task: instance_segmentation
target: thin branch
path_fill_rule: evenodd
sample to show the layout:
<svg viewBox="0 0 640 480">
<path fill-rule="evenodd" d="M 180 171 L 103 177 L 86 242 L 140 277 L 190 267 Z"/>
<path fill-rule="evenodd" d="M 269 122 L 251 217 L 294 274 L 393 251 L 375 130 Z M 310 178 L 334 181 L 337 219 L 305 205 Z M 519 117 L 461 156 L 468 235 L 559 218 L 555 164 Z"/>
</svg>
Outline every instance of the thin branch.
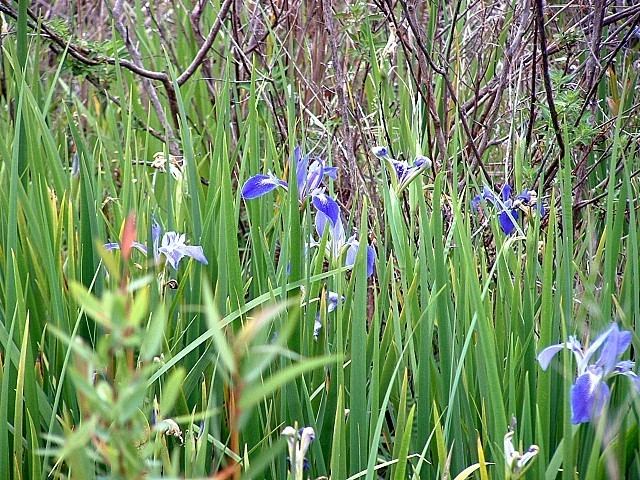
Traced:
<svg viewBox="0 0 640 480">
<path fill-rule="evenodd" d="M 499 79 L 495 77 L 486 84 L 483 88 L 479 90 L 476 96 L 463 104 L 462 108 L 465 112 L 469 112 L 479 105 L 483 103 L 496 91 Z M 640 5 L 635 5 L 615 14 L 610 15 L 603 20 L 603 27 L 610 25 L 619 21 L 640 13 Z M 587 15 L 571 27 L 566 29 L 564 37 L 575 31 L 578 28 L 587 24 L 591 19 L 591 15 Z M 564 44 L 560 43 L 553 43 L 547 46 L 547 55 L 550 56 L 562 50 Z M 531 54 L 524 58 L 523 63 L 526 65 L 533 61 L 539 60 Z"/>
<path fill-rule="evenodd" d="M 533 62 L 531 70 L 531 83 L 530 106 L 529 122 L 527 128 L 525 144 L 525 151 L 528 152 L 531 142 L 536 113 L 535 109 L 536 101 L 536 90 L 537 62 Z M 533 57 L 537 59 L 537 47 L 538 43 L 537 40 L 538 36 L 537 32 L 537 28 L 534 28 L 533 39 L 532 37 L 533 47 Z"/>
<path fill-rule="evenodd" d="M 409 25 L 416 39 L 416 43 L 422 52 L 430 67 L 444 79 L 447 88 L 452 99 L 458 110 L 459 115 L 463 128 L 468 139 L 468 143 L 475 157 L 475 161 L 471 164 L 480 168 L 484 175 L 487 182 L 492 184 L 490 176 L 484 165 L 480 154 L 474 141 L 471 130 L 468 124 L 465 112 L 462 109 L 457 96 L 453 85 L 446 72 L 446 66 L 442 68 L 438 67 L 433 61 L 429 53 L 424 44 L 423 37 L 417 24 L 415 17 L 410 12 L 414 12 L 415 8 L 408 6 L 406 0 L 400 0 L 401 5 L 409 22 Z"/>
<path fill-rule="evenodd" d="M 609 56 L 605 65 L 601 70 L 597 80 L 593 81 L 577 118 L 573 125 L 577 127 L 587 107 L 596 91 L 599 84 L 606 72 L 609 65 L 611 65 L 619 52 L 627 43 L 628 40 L 633 33 L 636 26 L 640 21 L 640 11 L 635 17 L 627 22 L 630 26 L 627 32 L 621 41 L 617 45 L 613 52 Z"/>
<path fill-rule="evenodd" d="M 609 193 L 608 188 L 601 193 L 591 198 L 580 202 L 575 204 L 573 208 L 574 212 L 583 208 L 589 205 L 596 203 L 601 200 L 607 197 Z M 640 174 L 640 169 L 637 169 L 629 175 L 629 180 L 633 179 Z M 623 184 L 625 180 L 621 180 L 619 183 L 614 186 L 614 191 L 618 190 Z M 609 181 L 608 177 L 605 182 Z"/>
<path fill-rule="evenodd" d="M 347 162 L 345 170 L 349 173 L 352 168 L 358 169 L 354 151 L 354 146 L 353 135 L 351 129 L 349 106 L 347 94 L 346 78 L 342 61 L 339 54 L 338 35 L 334 22 L 334 17 L 332 11 L 332 4 L 331 0 L 323 0 L 322 5 L 325 27 L 330 40 L 330 45 L 332 56 L 333 67 L 335 70 L 336 82 L 336 88 L 342 122 L 342 129 L 346 146 L 344 152 Z"/>
<path fill-rule="evenodd" d="M 98 79 L 91 76 L 86 76 L 87 80 L 96 88 L 96 90 L 104 95 L 106 99 L 114 104 L 119 108 L 123 108 L 121 103 L 119 99 L 114 96 L 105 88 L 101 85 Z M 160 132 L 149 125 L 137 116 L 134 111 L 133 117 L 133 121 L 141 128 L 149 132 L 150 135 L 165 143 L 168 141 L 165 136 Z"/>
<path fill-rule="evenodd" d="M 490 134 L 494 127 L 498 118 L 499 108 L 502 101 L 503 94 L 507 87 L 512 69 L 512 64 L 514 63 L 516 55 L 521 50 L 522 39 L 529 23 L 529 19 L 530 1 L 524 1 L 520 12 L 518 26 L 509 45 L 506 49 L 504 54 L 505 60 L 500 77 L 499 87 L 493 100 L 486 111 L 486 118 L 482 122 L 485 126 L 484 131 L 478 149 L 481 157 L 490 141 Z M 514 18 L 517 16 L 514 8 Z"/>
<path fill-rule="evenodd" d="M 447 151 L 444 130 L 433 99 L 430 77 L 423 81 L 418 77 L 418 73 L 414 71 L 414 67 L 413 62 L 407 62 L 408 69 L 413 79 L 418 93 L 422 99 L 434 124 L 435 137 L 441 160 L 438 161 L 434 155 L 431 155 L 433 162 L 433 167 L 437 169 L 437 164 L 444 166 L 446 162 Z M 387 0 L 386 3 L 382 0 L 377 0 L 377 7 L 389 17 L 395 29 L 406 58 L 411 58 L 413 53 L 406 35 L 406 30 L 401 27 L 393 11 L 393 5 Z M 421 87 L 424 83 L 427 95 Z M 384 108 L 379 110 L 384 114 Z M 388 140 L 389 148 L 392 148 Z M 429 146 L 431 151 L 431 144 Z"/>
<path fill-rule="evenodd" d="M 201 32 L 200 21 L 206 0 L 198 0 L 195 5 L 190 15 L 190 21 L 196 41 L 200 50 L 204 44 L 205 39 Z M 216 90 L 212 78 L 213 76 L 211 68 L 211 60 L 207 58 L 202 62 L 203 78 L 206 84 L 211 99 L 214 100 L 216 97 Z"/>
<path fill-rule="evenodd" d="M 549 70 L 549 63 L 545 29 L 544 21 L 543 0 L 536 0 L 536 15 L 540 45 L 542 60 L 542 67 L 543 80 L 552 123 L 560 152 L 559 158 L 563 158 L 565 153 L 565 147 L 553 97 L 553 88 L 550 77 Z M 553 178 L 554 172 L 558 164 L 558 159 L 556 158 L 545 175 L 545 186 L 547 186 L 550 178 Z M 538 178 L 544 167 L 544 163 L 538 173 Z"/>
<path fill-rule="evenodd" d="M 176 81 L 179 86 L 183 85 L 198 69 L 205 59 L 207 54 L 211 48 L 216 37 L 225 19 L 233 0 L 225 0 L 223 4 L 222 4 L 215 21 L 207 37 L 194 58 L 181 75 L 179 75 Z"/>
<path fill-rule="evenodd" d="M 63 50 L 68 48 L 69 55 L 78 61 L 89 66 L 94 66 L 103 64 L 118 65 L 138 75 L 144 79 L 160 81 L 165 88 L 169 105 L 174 121 L 178 127 L 178 113 L 176 92 L 171 78 L 166 72 L 150 70 L 144 67 L 140 56 L 135 57 L 135 52 L 130 47 L 134 45 L 129 40 L 126 30 L 121 23 L 119 29 L 116 21 L 116 27 L 128 44 L 132 60 L 122 59 L 100 55 L 96 55 L 88 49 L 77 45 L 64 38 L 49 27 L 48 23 L 37 17 L 32 11 L 28 9 L 28 14 L 32 21 L 30 25 L 32 29 L 39 29 L 55 44 Z M 176 82 L 178 86 L 183 85 L 197 70 L 204 61 L 228 13 L 232 0 L 225 0 L 217 16 L 213 26 L 207 38 L 188 67 L 179 75 Z M 17 13 L 6 2 L 0 2 L 0 11 L 17 20 Z M 122 5 L 122 0 L 117 0 L 113 11 L 121 11 Z M 157 106 L 151 93 L 150 98 L 157 112 Z"/>
<path fill-rule="evenodd" d="M 179 149 L 175 137 L 174 131 L 167 119 L 163 106 L 158 96 L 157 90 L 149 78 L 142 78 L 142 85 L 148 96 L 151 103 L 162 126 L 166 133 L 171 154 L 175 155 L 179 155 Z M 142 68 L 142 58 L 138 48 L 131 39 L 128 29 L 124 23 L 123 0 L 117 0 L 113 8 L 112 13 L 115 27 L 124 41 L 128 51 L 135 65 Z M 173 119 L 177 122 L 177 117 Z"/>
</svg>

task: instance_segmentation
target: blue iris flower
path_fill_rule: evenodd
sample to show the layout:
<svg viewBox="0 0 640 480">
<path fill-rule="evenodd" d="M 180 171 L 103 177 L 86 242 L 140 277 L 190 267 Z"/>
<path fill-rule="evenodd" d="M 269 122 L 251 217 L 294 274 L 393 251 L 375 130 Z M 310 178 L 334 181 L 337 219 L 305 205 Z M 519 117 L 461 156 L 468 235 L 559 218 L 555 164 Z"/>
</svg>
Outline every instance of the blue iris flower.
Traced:
<svg viewBox="0 0 640 480">
<path fill-rule="evenodd" d="M 390 158 L 388 149 L 383 146 L 376 146 L 371 151 L 378 157 L 387 161 L 392 168 L 395 175 L 395 179 L 392 179 L 397 192 L 399 192 L 406 188 L 414 179 L 432 165 L 431 159 L 421 155 L 417 157 L 412 164 L 406 161 L 401 161 Z"/>
<path fill-rule="evenodd" d="M 640 392 L 640 377 L 632 370 L 635 362 L 619 359 L 631 345 L 632 335 L 630 331 L 620 330 L 616 323 L 612 323 L 609 328 L 598 337 L 585 350 L 576 336 L 570 336 L 567 342 L 547 347 L 539 353 L 537 359 L 542 369 L 546 370 L 554 356 L 563 349 L 568 348 L 574 355 L 577 362 L 577 377 L 571 388 L 571 396 L 572 424 L 578 424 L 587 422 L 599 416 L 610 397 L 610 390 L 606 380 L 617 375 L 624 375 L 632 381 L 636 389 Z M 599 351 L 600 353 L 598 360 L 591 364 L 591 358 Z"/>
<path fill-rule="evenodd" d="M 375 156 L 382 157 L 386 157 L 389 153 L 387 147 L 383 146 L 375 146 L 372 148 L 372 152 Z"/>
<path fill-rule="evenodd" d="M 205 265 L 208 263 L 203 251 L 202 246 L 186 245 L 186 236 L 173 231 L 165 232 L 160 240 L 161 228 L 158 224 L 154 222 L 152 229 L 153 254 L 155 263 L 159 263 L 161 259 L 160 256 L 164 255 L 168 264 L 177 271 L 180 261 L 185 257 L 189 257 Z M 138 242 L 135 242 L 131 245 L 145 255 L 148 253 L 146 246 Z M 110 242 L 103 246 L 108 250 L 120 249 L 119 243 Z"/>
<path fill-rule="evenodd" d="M 482 202 L 487 201 L 496 207 L 498 211 L 497 216 L 499 225 L 501 229 L 506 235 L 510 235 L 518 229 L 518 222 L 520 215 L 520 211 L 529 212 L 534 210 L 542 217 L 546 214 L 546 210 L 544 206 L 541 202 L 537 202 L 537 195 L 535 191 L 530 191 L 526 190 L 513 198 L 512 191 L 510 184 L 505 184 L 502 188 L 498 197 L 488 186 L 483 186 L 483 191 L 472 199 L 471 206 L 474 212 L 478 211 Z"/>
<path fill-rule="evenodd" d="M 104 248 L 109 251 L 115 250 L 119 250 L 121 245 L 117 242 L 109 242 L 104 244 Z M 145 255 L 147 254 L 147 250 L 146 246 L 138 242 L 133 241 L 135 242 L 132 243 L 132 247 L 136 249 Z"/>
<path fill-rule="evenodd" d="M 165 256 L 170 266 L 176 270 L 178 269 L 178 265 L 182 258 L 189 257 L 203 264 L 209 264 L 203 252 L 202 246 L 187 245 L 185 234 L 180 234 L 176 232 L 166 232 L 163 236 L 161 244 L 158 250 L 159 253 Z"/>
<path fill-rule="evenodd" d="M 339 259 L 346 251 L 345 262 L 345 266 L 352 267 L 355 263 L 360 244 L 356 234 L 347 238 L 342 220 L 339 206 L 332 200 L 326 205 L 316 205 L 317 211 L 315 219 L 316 230 L 319 237 L 322 238 L 328 227 L 328 237 L 326 245 L 327 252 L 332 259 Z M 373 246 L 367 245 L 367 277 L 371 276 L 374 270 L 376 254 Z M 319 242 L 312 242 L 312 246 L 317 246 Z"/>
<path fill-rule="evenodd" d="M 299 146 L 294 148 L 294 159 L 296 162 L 297 186 L 299 198 L 301 202 L 310 197 L 314 197 L 316 194 L 324 192 L 324 188 L 322 184 L 325 177 L 335 180 L 337 177 L 337 167 L 327 166 L 323 159 L 317 157 L 312 159 L 307 155 L 303 155 Z"/>
<path fill-rule="evenodd" d="M 278 179 L 273 173 L 269 172 L 266 174 L 259 174 L 249 178 L 244 185 L 241 193 L 243 198 L 247 200 L 258 198 L 266 194 L 279 187 L 286 189 L 288 185 L 285 181 Z"/>
<path fill-rule="evenodd" d="M 514 431 L 510 429 L 504 437 L 504 442 L 503 440 L 505 461 L 508 472 L 511 476 L 506 478 L 518 479 L 522 477 L 530 466 L 532 462 L 538 454 L 540 449 L 537 445 L 531 445 L 527 450 L 522 453 L 515 448 L 513 444 Z"/>
<path fill-rule="evenodd" d="M 310 465 L 306 459 L 306 454 L 310 445 L 316 439 L 315 430 L 311 427 L 306 427 L 299 430 L 291 426 L 287 426 L 281 433 L 287 440 L 289 454 L 288 459 L 288 465 L 292 480 L 304 480 L 304 471 L 309 469 Z"/>
<path fill-rule="evenodd" d="M 344 302 L 345 297 L 335 292 L 328 291 L 326 300 L 327 304 L 327 313 L 330 313 L 336 310 L 338 304 Z M 323 325 L 322 325 L 320 313 L 318 312 L 315 319 L 313 333 L 313 337 L 316 342 L 318 338 Z"/>
<path fill-rule="evenodd" d="M 299 200 L 302 202 L 308 198 L 314 198 L 316 195 L 324 192 L 324 187 L 322 183 L 325 177 L 335 179 L 337 174 L 337 168 L 333 167 L 327 166 L 323 160 L 319 158 L 315 158 L 311 159 L 308 155 L 303 155 L 299 146 L 294 148 L 294 160 L 296 164 L 297 184 Z M 246 200 L 258 198 L 278 188 L 288 189 L 287 182 L 276 177 L 273 173 L 255 175 L 249 178 L 243 186 L 241 191 L 242 197 Z"/>
<path fill-rule="evenodd" d="M 337 168 L 328 166 L 319 158 L 312 159 L 307 155 L 303 155 L 299 146 L 294 148 L 294 160 L 296 164 L 297 184 L 299 200 L 301 203 L 310 198 L 314 207 L 326 215 L 334 222 L 338 221 L 339 208 L 336 202 L 326 194 L 323 180 L 327 177 L 335 179 L 337 175 Z M 277 188 L 288 189 L 288 184 L 271 173 L 252 176 L 248 179 L 242 188 L 241 195 L 246 200 L 258 198 Z"/>
</svg>

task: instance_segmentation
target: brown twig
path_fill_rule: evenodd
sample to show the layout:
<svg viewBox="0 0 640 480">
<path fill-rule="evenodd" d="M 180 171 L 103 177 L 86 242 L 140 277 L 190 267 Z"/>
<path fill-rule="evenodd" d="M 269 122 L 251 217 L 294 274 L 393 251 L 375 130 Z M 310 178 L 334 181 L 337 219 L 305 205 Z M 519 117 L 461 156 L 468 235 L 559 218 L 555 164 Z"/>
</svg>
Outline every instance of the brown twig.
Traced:
<svg viewBox="0 0 640 480">
<path fill-rule="evenodd" d="M 632 19 L 626 23 L 630 23 L 629 29 L 621 41 L 617 44 L 615 49 L 609 56 L 603 68 L 601 69 L 597 80 L 593 80 L 591 84 L 584 102 L 575 122 L 574 123 L 574 127 L 579 125 L 580 121 L 593 97 L 597 91 L 598 86 L 603 77 L 606 73 L 608 66 L 612 64 L 617 55 L 620 51 L 626 45 L 628 40 L 633 33 L 634 29 L 640 21 L 640 12 Z"/>
<path fill-rule="evenodd" d="M 496 76 L 477 92 L 477 96 L 469 100 L 462 105 L 462 109 L 468 113 L 488 99 L 491 94 L 495 92 L 498 84 L 498 79 Z M 604 27 L 612 24 L 624 19 L 640 13 L 640 5 L 634 5 L 620 12 L 605 17 L 602 23 Z M 586 25 L 591 19 L 591 14 L 583 17 L 574 25 L 566 30 L 567 33 L 571 32 L 582 26 Z M 564 44 L 556 42 L 547 46 L 547 55 L 550 56 L 562 50 Z M 538 59 L 532 55 L 528 55 L 523 59 L 523 64 L 527 65 L 531 62 Z"/>
<path fill-rule="evenodd" d="M 531 78 L 530 109 L 529 120 L 525 140 L 525 151 L 528 152 L 531 142 L 533 130 L 533 126 L 535 121 L 536 90 L 537 62 L 533 62 L 531 70 Z M 532 40 L 533 44 L 533 57 L 537 59 L 537 50 L 538 40 L 537 42 L 538 34 L 537 35 L 538 29 L 534 28 L 533 36 Z"/>
<path fill-rule="evenodd" d="M 589 45 L 589 52 L 586 64 L 586 70 L 584 80 L 585 89 L 589 91 L 596 82 L 596 77 L 600 68 L 600 50 L 604 16 L 605 4 L 605 0 L 595 0 L 594 5 L 594 20 L 592 24 L 593 28 L 591 34 L 591 41 Z"/>
<path fill-rule="evenodd" d="M 342 130 L 345 146 L 343 152 L 347 163 L 343 167 L 346 172 L 351 173 L 354 169 L 359 174 L 358 178 L 362 181 L 362 175 L 359 169 L 355 156 L 355 147 L 354 138 L 351 125 L 351 116 L 347 88 L 347 82 L 342 59 L 340 55 L 338 40 L 338 31 L 335 26 L 331 0 L 322 0 L 322 4 L 323 16 L 329 40 L 332 57 L 333 67 L 335 71 L 336 78 L 335 87 L 337 92 L 340 114 L 342 122 Z M 364 191 L 366 194 L 366 186 L 361 181 Z M 353 175 L 347 175 L 353 178 Z"/>
<path fill-rule="evenodd" d="M 545 29 L 543 4 L 543 0 L 536 0 L 536 16 L 539 38 L 542 61 L 542 72 L 547 101 L 554 131 L 560 152 L 559 158 L 563 158 L 565 153 L 565 147 L 563 138 L 553 97 L 553 87 L 550 79 L 548 54 Z M 558 157 L 555 158 L 545 175 L 545 187 L 547 187 L 554 175 L 558 165 Z M 544 162 L 540 168 L 538 174 L 538 178 L 544 167 Z"/>
<path fill-rule="evenodd" d="M 423 80 L 418 75 L 414 68 L 413 62 L 407 62 L 409 71 L 413 79 L 418 93 L 422 99 L 432 120 L 434 126 L 436 143 L 441 157 L 439 163 L 433 154 L 430 155 L 434 161 L 433 165 L 435 169 L 437 163 L 444 166 L 446 159 L 447 151 L 446 144 L 447 146 L 446 136 L 434 102 L 431 86 L 431 79 L 427 71 L 427 78 Z M 389 0 L 377 0 L 377 7 L 390 18 L 400 40 L 400 43 L 406 57 L 411 59 L 412 53 L 408 38 L 399 23 L 393 11 L 393 6 Z M 391 149 L 390 138 L 387 143 Z M 384 111 L 381 107 L 381 111 L 384 116 Z M 425 84 L 425 88 L 421 87 Z M 428 133 L 431 133 L 429 128 Z M 424 90 L 427 90 L 426 94 Z M 429 147 L 431 151 L 431 145 Z"/>
<path fill-rule="evenodd" d="M 122 105 L 119 99 L 113 96 L 107 89 L 100 85 L 100 81 L 96 78 L 88 74 L 87 78 L 88 82 L 94 86 L 98 92 L 103 94 L 107 100 L 111 102 L 121 109 Z M 166 137 L 159 131 L 150 126 L 133 112 L 133 120 L 137 126 L 149 132 L 149 134 L 164 143 L 167 141 Z"/>
<path fill-rule="evenodd" d="M 221 6 L 215 21 L 208 35 L 190 64 L 187 67 L 182 74 L 180 74 L 176 80 L 177 86 L 182 86 L 198 69 L 202 64 L 205 59 L 207 54 L 211 48 L 216 37 L 223 24 L 224 21 L 233 1 L 234 0 L 225 0 Z"/>
<path fill-rule="evenodd" d="M 575 204 L 573 208 L 574 212 L 587 206 L 596 203 L 604 198 L 606 198 L 609 193 L 608 189 L 601 193 L 589 199 L 584 200 Z M 640 169 L 637 169 L 629 175 L 629 180 L 636 177 L 636 176 L 640 175 Z M 625 180 L 623 180 L 617 183 L 614 187 L 614 191 L 619 189 L 623 185 Z M 610 179 L 605 179 L 605 185 Z"/>
<path fill-rule="evenodd" d="M 166 72 L 151 70 L 143 66 L 140 55 L 135 56 L 136 49 L 128 35 L 126 28 L 118 28 L 118 21 L 115 25 L 125 42 L 129 41 L 128 48 L 132 58 L 131 60 L 98 55 L 86 48 L 82 47 L 59 35 L 45 22 L 28 9 L 28 14 L 32 21 L 29 25 L 33 29 L 40 29 L 55 44 L 63 50 L 67 48 L 70 56 L 82 63 L 89 66 L 95 66 L 103 64 L 118 65 L 147 80 L 153 80 L 161 82 L 165 88 L 169 105 L 176 128 L 179 128 L 177 98 L 174 84 L 171 78 Z M 230 6 L 233 0 L 225 0 L 221 6 L 215 21 L 207 37 L 191 62 L 177 78 L 175 83 L 179 87 L 189 80 L 202 64 L 224 22 Z M 17 21 L 17 13 L 6 2 L 0 2 L 0 11 Z M 153 95 L 149 93 L 152 89 L 147 89 L 151 100 L 169 137 L 174 137 L 168 133 L 173 131 L 168 122 L 163 122 Z M 121 19 L 122 0 L 117 0 L 113 11 L 120 14 L 113 18 Z M 124 27 L 122 23 L 119 27 Z M 165 128 L 169 126 L 169 131 Z"/>
<path fill-rule="evenodd" d="M 519 16 L 519 23 L 517 29 L 509 46 L 505 51 L 505 60 L 500 77 L 499 85 L 494 98 L 486 110 L 486 119 L 482 122 L 485 126 L 484 131 L 478 149 L 480 156 L 482 156 L 490 141 L 490 134 L 493 130 L 499 113 L 499 107 L 502 101 L 503 94 L 507 87 L 514 60 L 521 47 L 523 37 L 529 23 L 529 19 L 530 1 L 524 1 Z"/>
<path fill-rule="evenodd" d="M 490 176 L 484 165 L 480 154 L 475 143 L 472 133 L 467 121 L 466 114 L 462 109 L 453 85 L 447 74 L 446 67 L 438 67 L 433 61 L 430 54 L 424 44 L 423 37 L 417 23 L 415 16 L 415 9 L 413 5 L 409 6 L 405 0 L 399 0 L 408 20 L 411 29 L 416 39 L 417 44 L 428 64 L 431 68 L 443 78 L 446 86 L 452 99 L 458 110 L 459 117 L 466 135 L 467 135 L 467 141 L 475 157 L 472 163 L 472 167 L 479 167 L 483 173 L 487 182 L 492 184 Z"/>
<path fill-rule="evenodd" d="M 244 51 L 245 55 L 248 55 L 260 47 L 267 38 L 278 26 L 280 22 L 283 15 L 284 11 L 286 5 L 284 3 L 278 11 L 272 1 L 271 4 L 274 17 L 269 27 L 258 37 L 253 37 L 250 42 L 248 48 Z M 258 2 L 255 7 L 259 6 Z"/>
<path fill-rule="evenodd" d="M 206 0 L 198 0 L 195 4 L 189 18 L 194 34 L 196 42 L 200 50 L 204 44 L 205 38 L 202 34 L 200 24 L 200 22 Z M 202 63 L 203 75 L 211 101 L 215 100 L 216 96 L 216 89 L 212 78 L 213 74 L 211 68 L 211 62 L 209 58 L 205 58 Z"/>
<path fill-rule="evenodd" d="M 174 131 L 167 118 L 162 104 L 158 96 L 157 90 L 149 78 L 141 77 L 142 86 L 147 95 L 166 134 L 168 142 L 170 153 L 174 155 L 179 155 L 179 150 Z M 115 27 L 118 32 L 125 42 L 126 47 L 135 65 L 142 68 L 142 57 L 138 48 L 129 34 L 129 30 L 125 24 L 125 17 L 123 9 L 123 0 L 117 0 L 114 5 L 112 13 Z M 177 112 L 172 112 L 174 115 L 174 123 L 178 126 L 178 119 Z"/>
</svg>

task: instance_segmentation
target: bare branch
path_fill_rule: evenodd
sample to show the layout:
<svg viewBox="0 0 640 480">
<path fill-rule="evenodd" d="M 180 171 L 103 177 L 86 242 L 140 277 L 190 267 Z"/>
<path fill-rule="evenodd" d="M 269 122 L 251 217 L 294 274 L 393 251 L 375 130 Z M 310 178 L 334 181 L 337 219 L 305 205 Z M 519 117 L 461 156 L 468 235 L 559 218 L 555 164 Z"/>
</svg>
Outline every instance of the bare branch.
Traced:
<svg viewBox="0 0 640 480">
<path fill-rule="evenodd" d="M 542 0 L 536 0 L 536 17 L 542 57 L 542 71 L 547 101 L 549 108 L 552 123 L 560 152 L 559 158 L 563 158 L 565 153 L 565 148 L 553 97 L 553 87 L 550 79 L 548 54 L 544 21 L 544 17 L 543 4 Z M 558 162 L 557 158 L 552 164 L 548 173 L 545 177 L 545 185 L 553 176 L 555 170 L 550 170 L 557 168 Z M 540 173 L 544 167 L 544 163 L 540 169 Z"/>
<path fill-rule="evenodd" d="M 163 106 L 159 99 L 157 91 L 150 79 L 143 76 L 142 81 L 142 86 L 146 92 L 162 126 L 166 133 L 170 150 L 173 155 L 179 155 L 179 149 L 175 137 L 174 131 L 167 119 Z M 116 29 L 125 42 L 125 44 L 134 64 L 139 67 L 142 67 L 142 61 L 141 54 L 129 35 L 129 32 L 124 23 L 123 0 L 116 0 L 112 13 Z M 176 111 L 174 113 L 174 121 L 177 121 Z"/>
<path fill-rule="evenodd" d="M 179 86 L 183 85 L 197 70 L 205 59 L 207 54 L 211 48 L 216 37 L 225 19 L 233 0 L 225 0 L 220 9 L 213 25 L 207 37 L 194 58 L 181 75 L 179 75 L 176 81 Z"/>
</svg>

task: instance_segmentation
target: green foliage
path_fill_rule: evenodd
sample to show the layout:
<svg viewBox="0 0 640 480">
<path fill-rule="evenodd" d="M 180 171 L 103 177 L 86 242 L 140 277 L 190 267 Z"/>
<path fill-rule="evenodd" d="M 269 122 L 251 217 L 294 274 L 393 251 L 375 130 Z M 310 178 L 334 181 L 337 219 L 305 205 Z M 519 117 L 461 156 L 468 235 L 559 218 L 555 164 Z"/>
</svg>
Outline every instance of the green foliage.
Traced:
<svg viewBox="0 0 640 480">
<path fill-rule="evenodd" d="M 589 146 L 600 131 L 594 123 L 595 119 L 590 111 L 583 112 L 582 108 L 585 100 L 583 92 L 575 85 L 575 78 L 570 75 L 564 75 L 559 71 L 552 71 L 551 76 L 554 89 L 557 93 L 554 100 L 557 114 L 562 120 L 564 124 L 571 125 L 571 135 L 567 136 L 568 143 L 568 147 L 572 147 Z M 542 116 L 542 120 L 549 125 L 551 124 L 550 115 L 548 107 L 543 106 L 541 110 Z"/>
</svg>

